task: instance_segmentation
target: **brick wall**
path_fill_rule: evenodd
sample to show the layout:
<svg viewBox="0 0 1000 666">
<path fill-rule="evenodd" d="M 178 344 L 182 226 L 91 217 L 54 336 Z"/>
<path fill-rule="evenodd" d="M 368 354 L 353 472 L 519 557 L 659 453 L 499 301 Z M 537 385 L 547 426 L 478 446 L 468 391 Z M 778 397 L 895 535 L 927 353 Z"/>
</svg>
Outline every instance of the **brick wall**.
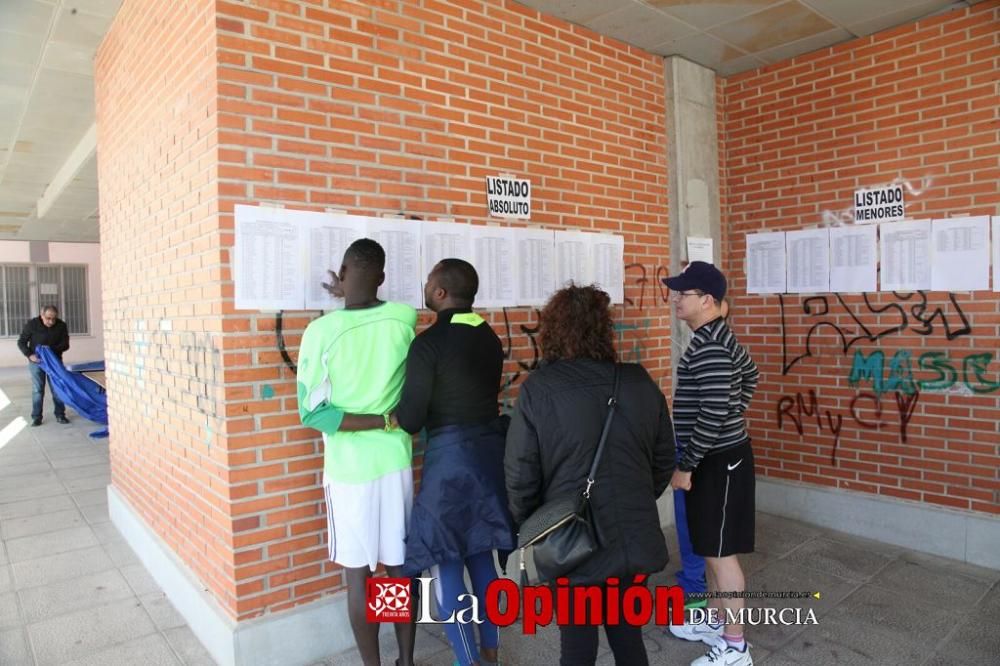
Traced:
<svg viewBox="0 0 1000 666">
<path fill-rule="evenodd" d="M 418 3 L 327 2 L 325 10 L 303 1 L 241 3 L 218 1 L 220 215 L 227 248 L 232 245 L 232 208 L 236 203 L 279 202 L 287 207 L 322 210 L 326 206 L 366 215 L 404 214 L 486 223 L 485 176 L 509 171 L 533 181 L 533 223 L 559 228 L 610 231 L 626 237 L 626 305 L 618 308 L 623 357 L 641 361 L 668 390 L 669 316 L 656 277 L 664 275 L 668 255 L 663 74 L 662 60 L 509 2 L 429 1 Z M 225 405 L 232 480 L 237 615 L 245 618 L 302 603 L 343 586 L 337 569 L 327 561 L 320 473 L 322 446 L 314 431 L 298 427 L 293 370 L 301 332 L 316 313 L 258 314 L 232 310 L 232 283 L 223 285 L 226 331 Z M 537 313 L 531 308 L 490 312 L 489 317 L 509 352 L 502 398 L 507 405 L 536 361 Z"/>
<path fill-rule="evenodd" d="M 902 180 L 906 185 L 906 214 L 913 218 L 1000 214 L 1000 146 L 998 127 L 1000 52 L 1000 4 L 993 0 L 726 79 L 721 109 L 724 114 L 724 228 L 728 229 L 726 264 L 734 277 L 734 328 L 763 371 L 760 388 L 749 416 L 760 469 L 766 476 L 1000 515 L 1000 320 L 998 295 L 994 292 L 836 295 L 813 299 L 805 295 L 745 295 L 745 234 L 767 230 L 790 230 L 850 222 L 853 190 Z M 884 354 L 884 390 L 895 375 L 899 389 L 876 392 L 873 381 L 848 382 L 856 352 L 870 353 Z M 945 359 L 954 372 L 929 369 Z"/>
<path fill-rule="evenodd" d="M 225 414 L 220 412 L 223 364 L 231 362 L 220 340 L 231 323 L 221 320 L 220 239 L 218 216 L 215 26 L 212 1 L 126 1 L 99 49 L 95 62 L 105 354 L 108 382 L 112 483 L 141 517 L 177 555 L 232 615 L 234 611 L 232 520 L 229 515 L 229 455 L 225 446 Z"/>
</svg>

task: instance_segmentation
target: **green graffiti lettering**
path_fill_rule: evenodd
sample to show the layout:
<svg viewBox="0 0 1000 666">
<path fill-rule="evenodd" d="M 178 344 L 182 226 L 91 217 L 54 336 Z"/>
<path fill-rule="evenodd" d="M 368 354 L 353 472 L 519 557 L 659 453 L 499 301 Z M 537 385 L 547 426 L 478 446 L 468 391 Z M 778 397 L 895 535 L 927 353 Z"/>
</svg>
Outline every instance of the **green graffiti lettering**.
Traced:
<svg viewBox="0 0 1000 666">
<path fill-rule="evenodd" d="M 867 358 L 861 350 L 855 350 L 851 372 L 848 381 L 851 386 L 856 386 L 862 381 L 871 381 L 875 392 L 879 394 L 883 392 L 884 355 L 882 351 L 874 351 Z"/>
<path fill-rule="evenodd" d="M 1000 382 L 991 382 L 984 377 L 993 358 L 993 353 L 980 353 L 976 354 L 971 354 L 964 359 L 963 366 L 963 382 L 975 393 L 980 394 L 993 392 L 1000 388 Z M 970 378 L 970 374 L 974 377 L 975 382 Z"/>
<path fill-rule="evenodd" d="M 958 378 L 958 374 L 944 352 L 931 351 L 921 355 L 919 362 L 920 369 L 936 373 L 935 379 L 919 380 L 918 385 L 921 391 L 947 390 L 954 385 Z"/>
<path fill-rule="evenodd" d="M 910 395 L 916 392 L 916 386 L 913 378 L 910 352 L 905 350 L 900 350 L 895 353 L 890 362 L 889 369 L 889 375 L 885 385 L 885 392 L 891 392 L 895 391 Z"/>
</svg>

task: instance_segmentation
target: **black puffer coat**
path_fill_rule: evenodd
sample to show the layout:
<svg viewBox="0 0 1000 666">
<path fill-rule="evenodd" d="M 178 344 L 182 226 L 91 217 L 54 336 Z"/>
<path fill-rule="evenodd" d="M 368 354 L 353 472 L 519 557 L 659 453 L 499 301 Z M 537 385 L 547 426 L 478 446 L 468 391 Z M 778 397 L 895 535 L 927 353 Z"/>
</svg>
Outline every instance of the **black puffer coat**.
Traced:
<svg viewBox="0 0 1000 666">
<path fill-rule="evenodd" d="M 611 576 L 630 579 L 637 573 L 653 573 L 664 569 L 669 559 L 655 503 L 667 487 L 675 466 L 675 446 L 673 428 L 664 396 L 645 370 L 639 364 L 622 364 L 617 408 L 591 494 L 592 509 L 602 547 L 592 558 L 569 574 L 571 584 L 596 584 Z M 611 363 L 587 360 L 564 360 L 542 365 L 523 383 L 507 437 L 505 457 L 505 479 L 512 516 L 517 526 L 545 501 L 583 492 L 607 413 L 607 401 L 612 391 L 614 367 Z"/>
</svg>

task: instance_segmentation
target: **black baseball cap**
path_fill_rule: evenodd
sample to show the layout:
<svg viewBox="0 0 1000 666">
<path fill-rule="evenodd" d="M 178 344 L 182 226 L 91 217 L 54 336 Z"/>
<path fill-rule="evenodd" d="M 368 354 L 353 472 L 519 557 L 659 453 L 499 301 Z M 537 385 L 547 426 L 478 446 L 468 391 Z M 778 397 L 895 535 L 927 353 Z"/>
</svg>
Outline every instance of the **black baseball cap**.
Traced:
<svg viewBox="0 0 1000 666">
<path fill-rule="evenodd" d="M 727 284 L 725 276 L 712 264 L 700 261 L 692 261 L 680 275 L 665 278 L 661 280 L 671 291 L 680 292 L 694 289 L 713 296 L 716 301 L 722 301 L 727 291 Z"/>
</svg>

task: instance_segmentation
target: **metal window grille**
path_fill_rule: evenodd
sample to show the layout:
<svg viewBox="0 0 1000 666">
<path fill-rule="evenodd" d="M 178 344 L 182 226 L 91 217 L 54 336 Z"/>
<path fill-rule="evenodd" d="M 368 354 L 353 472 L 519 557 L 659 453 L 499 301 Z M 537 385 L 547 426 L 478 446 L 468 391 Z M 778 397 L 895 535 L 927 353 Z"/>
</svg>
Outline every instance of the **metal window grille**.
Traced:
<svg viewBox="0 0 1000 666">
<path fill-rule="evenodd" d="M 59 309 L 59 315 L 66 323 L 70 335 L 89 335 L 89 308 L 86 266 L 42 265 L 0 265 L 0 293 L 3 297 L 0 307 L 0 337 L 17 337 L 26 322 L 37 315 L 43 306 L 54 305 Z"/>
</svg>

